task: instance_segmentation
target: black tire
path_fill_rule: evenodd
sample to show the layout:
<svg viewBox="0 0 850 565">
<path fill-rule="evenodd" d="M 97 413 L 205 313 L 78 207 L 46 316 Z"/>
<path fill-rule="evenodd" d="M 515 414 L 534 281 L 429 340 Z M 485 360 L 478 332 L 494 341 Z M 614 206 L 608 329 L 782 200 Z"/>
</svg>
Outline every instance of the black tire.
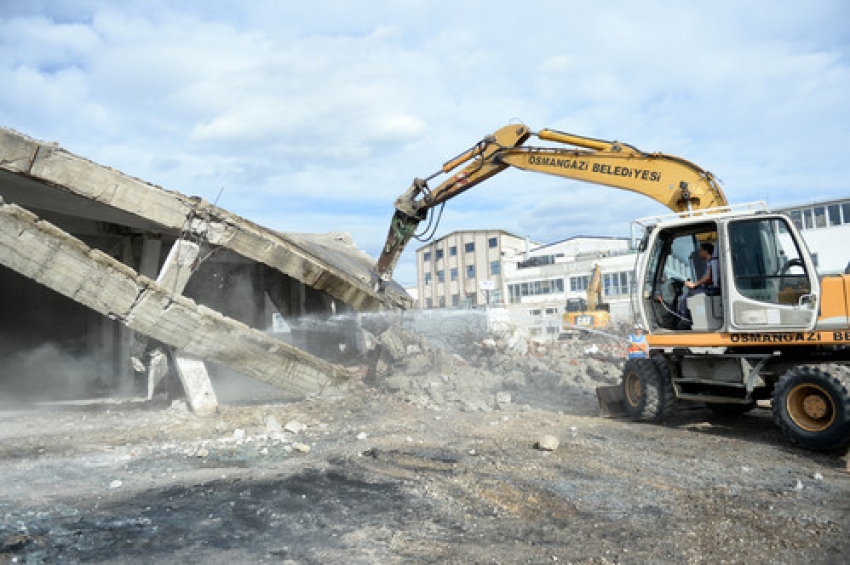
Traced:
<svg viewBox="0 0 850 565">
<path fill-rule="evenodd" d="M 791 369 L 780 378 L 774 390 L 772 403 L 774 419 L 787 439 L 792 443 L 808 449 L 819 451 L 832 451 L 850 444 L 850 369 L 837 365 L 825 365 L 823 366 L 802 366 Z"/>
<path fill-rule="evenodd" d="M 621 385 L 627 414 L 636 421 L 659 423 L 668 419 L 675 409 L 676 403 L 675 393 L 672 386 L 668 365 L 662 357 L 651 359 L 632 359 L 627 361 L 624 368 Z"/>
</svg>

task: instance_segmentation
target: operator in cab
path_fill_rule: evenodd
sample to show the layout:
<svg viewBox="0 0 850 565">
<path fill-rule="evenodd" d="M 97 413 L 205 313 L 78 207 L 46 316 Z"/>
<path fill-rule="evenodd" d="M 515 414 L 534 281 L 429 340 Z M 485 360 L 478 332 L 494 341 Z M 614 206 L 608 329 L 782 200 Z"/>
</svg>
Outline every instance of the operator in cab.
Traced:
<svg viewBox="0 0 850 565">
<path fill-rule="evenodd" d="M 706 288 L 714 284 L 713 271 L 713 256 L 714 248 L 713 243 L 705 242 L 700 244 L 698 252 L 699 256 L 705 262 L 706 266 L 705 272 L 701 278 L 694 282 L 688 280 L 683 284 L 688 288 L 692 290 L 691 295 L 701 292 L 705 292 Z"/>
<path fill-rule="evenodd" d="M 678 314 L 683 318 L 687 318 L 688 314 L 687 303 L 687 297 L 705 293 L 711 294 L 717 291 L 717 280 L 714 275 L 717 268 L 716 260 L 713 256 L 714 250 L 714 245 L 709 242 L 704 242 L 699 245 L 698 253 L 699 257 L 703 260 L 706 266 L 704 274 L 696 281 L 685 281 L 684 286 L 688 288 L 688 292 L 684 293 L 679 297 Z"/>
</svg>

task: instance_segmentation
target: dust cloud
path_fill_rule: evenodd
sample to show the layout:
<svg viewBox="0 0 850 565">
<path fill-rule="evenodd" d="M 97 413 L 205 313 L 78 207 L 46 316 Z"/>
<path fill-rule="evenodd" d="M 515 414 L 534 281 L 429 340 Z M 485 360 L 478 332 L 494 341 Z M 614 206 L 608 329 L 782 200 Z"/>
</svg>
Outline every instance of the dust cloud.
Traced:
<svg viewBox="0 0 850 565">
<path fill-rule="evenodd" d="M 54 343 L 45 343 L 33 348 L 24 350 L 3 351 L 0 359 L 0 405 L 7 408 L 17 406 L 21 403 L 30 403 L 44 401 L 56 401 L 85 398 L 102 395 L 105 389 L 114 383 L 108 382 L 106 375 L 114 379 L 114 370 L 106 359 L 90 354 L 83 355 L 70 353 Z"/>
</svg>

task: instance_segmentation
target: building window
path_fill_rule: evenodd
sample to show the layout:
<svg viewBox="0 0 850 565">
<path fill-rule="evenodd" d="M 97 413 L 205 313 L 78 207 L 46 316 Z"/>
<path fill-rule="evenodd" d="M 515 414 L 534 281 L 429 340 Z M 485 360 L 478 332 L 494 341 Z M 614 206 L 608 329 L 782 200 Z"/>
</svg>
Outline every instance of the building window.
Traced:
<svg viewBox="0 0 850 565">
<path fill-rule="evenodd" d="M 535 317 L 540 317 L 542 312 L 541 309 L 533 309 L 529 311 L 530 316 Z"/>
<path fill-rule="evenodd" d="M 812 229 L 814 226 L 812 211 L 811 209 L 804 209 L 803 212 L 804 225 L 805 229 Z"/>
<path fill-rule="evenodd" d="M 426 272 L 425 275 L 424 284 L 426 285 L 430 285 L 431 283 L 432 275 L 430 272 Z"/>
<path fill-rule="evenodd" d="M 431 260 L 431 252 L 429 251 L 427 251 L 423 253 L 423 259 L 426 263 L 427 262 Z"/>
<path fill-rule="evenodd" d="M 444 271 L 442 270 L 438 270 L 436 273 L 438 283 L 443 283 L 444 281 Z"/>
<path fill-rule="evenodd" d="M 814 222 L 816 228 L 822 228 L 826 227 L 826 210 L 824 206 L 819 206 L 814 208 Z"/>
<path fill-rule="evenodd" d="M 802 229 L 802 212 L 799 210 L 793 210 L 789 214 L 794 224 L 797 229 Z"/>
<path fill-rule="evenodd" d="M 442 259 L 444 255 L 444 253 L 442 249 L 437 249 L 435 252 L 435 259 L 438 260 Z"/>
<path fill-rule="evenodd" d="M 828 205 L 828 222 L 830 226 L 836 226 L 841 224 L 840 210 L 840 206 L 838 204 Z"/>
<path fill-rule="evenodd" d="M 466 268 L 466 277 L 469 279 L 474 279 L 476 275 L 475 272 L 475 266 L 473 265 L 468 265 Z"/>
<path fill-rule="evenodd" d="M 498 238 L 496 237 L 493 237 L 489 238 L 488 243 L 489 248 L 497 248 L 498 246 Z"/>
<path fill-rule="evenodd" d="M 581 292 L 586 291 L 589 285 L 589 274 L 584 276 L 576 276 L 570 277 L 570 292 Z"/>
<path fill-rule="evenodd" d="M 490 274 L 493 275 L 500 275 L 501 270 L 500 267 L 500 261 L 497 260 L 495 261 L 490 262 Z"/>
<path fill-rule="evenodd" d="M 520 303 L 522 298 L 526 296 L 531 296 L 564 293 L 564 278 L 558 278 L 556 279 L 551 279 L 532 281 L 523 283 L 509 284 L 508 289 L 509 299 L 511 303 Z"/>
<path fill-rule="evenodd" d="M 603 292 L 604 296 L 612 296 L 625 295 L 629 294 L 633 281 L 632 272 L 625 272 L 613 273 L 603 275 Z"/>
<path fill-rule="evenodd" d="M 457 281 L 458 279 L 458 269 L 456 268 L 451 268 L 450 271 L 450 280 L 453 281 Z"/>
<path fill-rule="evenodd" d="M 451 305 L 454 307 L 458 307 L 460 304 L 460 298 L 459 294 L 453 294 L 451 297 Z"/>
<path fill-rule="evenodd" d="M 475 246 L 474 242 L 469 242 L 464 245 L 465 252 L 468 253 L 473 252 L 475 248 Z"/>
<path fill-rule="evenodd" d="M 433 299 L 431 298 L 426 298 L 426 308 L 430 309 L 433 308 Z"/>
<path fill-rule="evenodd" d="M 556 315 L 558 312 L 558 308 L 556 307 L 547 307 L 545 310 L 546 315 Z"/>
<path fill-rule="evenodd" d="M 449 256 L 453 257 L 457 255 L 457 247 L 455 246 L 451 246 L 449 249 Z"/>
<path fill-rule="evenodd" d="M 502 302 L 502 291 L 499 289 L 495 289 L 491 291 L 490 290 L 490 295 L 491 303 L 494 304 L 501 304 Z"/>
<path fill-rule="evenodd" d="M 842 204 L 843 223 L 848 224 L 850 224 L 850 202 L 846 202 Z"/>
</svg>

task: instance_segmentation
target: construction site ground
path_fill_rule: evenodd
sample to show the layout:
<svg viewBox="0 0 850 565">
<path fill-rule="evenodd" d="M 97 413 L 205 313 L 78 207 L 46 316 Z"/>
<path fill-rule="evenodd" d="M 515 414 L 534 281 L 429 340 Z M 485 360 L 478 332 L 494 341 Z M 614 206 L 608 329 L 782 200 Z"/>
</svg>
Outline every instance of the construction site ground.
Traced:
<svg viewBox="0 0 850 565">
<path fill-rule="evenodd" d="M 581 341 L 536 348 L 514 356 L 494 341 L 485 343 L 450 369 L 403 364 L 381 377 L 358 379 L 310 400 L 285 398 L 248 380 L 215 382 L 221 405 L 216 415 L 201 418 L 188 411 L 184 402 L 165 397 L 145 402 L 130 399 L 3 406 L 0 416 L 0 562 L 226 563 L 847 563 L 850 557 L 850 480 L 842 453 L 816 454 L 793 447 L 782 438 L 768 408 L 741 415 L 719 416 L 704 407 L 682 410 L 665 426 L 598 417 L 594 386 L 616 382 L 622 358 Z"/>
</svg>

